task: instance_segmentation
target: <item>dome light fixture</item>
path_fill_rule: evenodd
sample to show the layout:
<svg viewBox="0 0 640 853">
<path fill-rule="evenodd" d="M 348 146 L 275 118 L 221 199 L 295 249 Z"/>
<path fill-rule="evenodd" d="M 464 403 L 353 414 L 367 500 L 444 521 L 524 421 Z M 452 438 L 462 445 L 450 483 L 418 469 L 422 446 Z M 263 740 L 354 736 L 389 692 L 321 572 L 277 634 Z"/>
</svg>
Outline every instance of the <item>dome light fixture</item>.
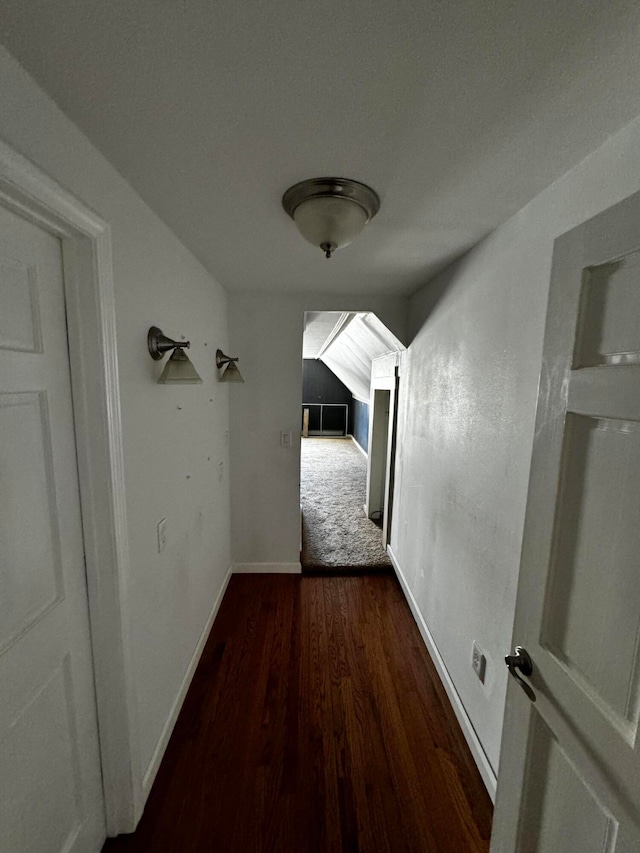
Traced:
<svg viewBox="0 0 640 853">
<path fill-rule="evenodd" d="M 305 180 L 290 187 L 283 195 L 282 202 L 284 209 L 294 221 L 301 234 L 307 241 L 321 249 L 329 259 L 334 251 L 351 243 L 380 209 L 380 200 L 375 191 L 363 183 L 347 178 L 326 177 Z"/>
</svg>

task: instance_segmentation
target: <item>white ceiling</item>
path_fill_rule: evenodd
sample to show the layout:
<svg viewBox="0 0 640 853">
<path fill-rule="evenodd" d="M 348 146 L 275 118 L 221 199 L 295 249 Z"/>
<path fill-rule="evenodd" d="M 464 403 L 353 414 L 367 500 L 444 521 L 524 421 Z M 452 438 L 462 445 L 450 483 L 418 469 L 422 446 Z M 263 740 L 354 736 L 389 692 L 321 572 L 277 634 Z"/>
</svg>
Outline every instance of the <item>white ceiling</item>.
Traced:
<svg viewBox="0 0 640 853">
<path fill-rule="evenodd" d="M 366 2 L 267 0 L 1 0 L 0 39 L 227 289 L 410 293 L 601 143 L 608 135 L 640 114 L 640 4 L 635 0 L 372 0 Z M 356 242 L 328 260 L 300 237 L 279 204 L 284 189 L 303 178 L 327 175 L 352 177 L 370 184 L 381 196 L 382 210 Z"/>
</svg>

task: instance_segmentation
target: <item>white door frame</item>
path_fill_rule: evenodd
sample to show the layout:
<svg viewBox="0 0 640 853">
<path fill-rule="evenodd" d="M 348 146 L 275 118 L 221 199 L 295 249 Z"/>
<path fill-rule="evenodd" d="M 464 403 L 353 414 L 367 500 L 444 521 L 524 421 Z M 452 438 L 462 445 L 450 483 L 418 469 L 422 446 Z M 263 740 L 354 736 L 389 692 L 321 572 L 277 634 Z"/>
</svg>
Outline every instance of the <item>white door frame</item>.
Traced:
<svg viewBox="0 0 640 853">
<path fill-rule="evenodd" d="M 386 549 L 390 543 L 393 512 L 393 503 L 395 483 L 395 473 L 396 451 L 398 416 L 398 403 L 400 379 L 399 374 L 399 369 L 396 365 L 394 379 L 394 386 L 390 394 L 390 404 L 387 454 L 385 478 L 384 503 L 383 526 L 382 534 L 383 538 L 383 547 Z"/>
<path fill-rule="evenodd" d="M 107 830 L 109 835 L 133 831 L 142 811 L 139 755 L 135 719 L 135 693 L 129 657 L 128 626 L 125 593 L 129 562 L 125 487 L 110 229 L 109 225 L 20 154 L 0 140 L 0 203 L 59 238 L 62 246 L 72 387 L 94 670 Z"/>
<path fill-rule="evenodd" d="M 394 472 L 390 469 L 395 462 L 395 428 L 397 424 L 397 400 L 402 359 L 402 352 L 394 352 L 374 359 L 372 363 L 369 411 L 369 449 L 367 465 L 367 479 L 365 505 L 365 514 L 368 516 L 379 507 L 373 505 L 371 498 L 372 483 L 374 479 L 374 467 L 382 462 L 384 466 L 383 511 L 383 547 L 385 551 L 390 541 L 391 531 L 387 514 L 393 500 Z M 384 445 L 373 447 L 375 427 L 378 419 L 376 409 L 376 391 L 389 391 L 389 410 Z M 376 454 L 384 458 L 376 459 Z"/>
<path fill-rule="evenodd" d="M 369 411 L 369 433 L 365 506 L 365 513 L 369 518 L 373 512 L 383 511 L 386 503 L 388 456 L 388 432 L 390 420 L 391 404 L 391 389 L 386 387 L 374 386 L 372 381 L 370 396 Z M 381 492 L 380 485 L 384 480 Z"/>
</svg>

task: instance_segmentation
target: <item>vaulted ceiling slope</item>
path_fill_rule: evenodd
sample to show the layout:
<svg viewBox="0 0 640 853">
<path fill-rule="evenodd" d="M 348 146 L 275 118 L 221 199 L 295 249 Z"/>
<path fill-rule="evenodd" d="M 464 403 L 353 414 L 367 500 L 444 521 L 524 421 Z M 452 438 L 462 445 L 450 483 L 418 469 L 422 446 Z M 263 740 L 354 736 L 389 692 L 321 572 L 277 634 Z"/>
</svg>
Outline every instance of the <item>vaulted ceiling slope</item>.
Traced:
<svg viewBox="0 0 640 853">
<path fill-rule="evenodd" d="M 303 2 L 296 0 L 225 2 L 217 0 L 1 0 L 0 35 L 5 45 L 227 289 L 337 291 L 401 294 L 411 293 L 640 112 L 640 4 L 635 0 L 490 0 L 390 0 Z M 382 198 L 381 211 L 356 242 L 329 260 L 302 240 L 279 204 L 284 189 L 301 179 L 325 175 L 350 176 L 374 186 Z"/>
<path fill-rule="evenodd" d="M 382 322 L 372 312 L 307 312 L 305 316 L 305 329 L 303 337 L 303 358 L 317 358 L 324 362 L 358 400 L 369 403 L 372 369 L 372 362 L 379 357 L 404 350 L 404 346 Z"/>
</svg>

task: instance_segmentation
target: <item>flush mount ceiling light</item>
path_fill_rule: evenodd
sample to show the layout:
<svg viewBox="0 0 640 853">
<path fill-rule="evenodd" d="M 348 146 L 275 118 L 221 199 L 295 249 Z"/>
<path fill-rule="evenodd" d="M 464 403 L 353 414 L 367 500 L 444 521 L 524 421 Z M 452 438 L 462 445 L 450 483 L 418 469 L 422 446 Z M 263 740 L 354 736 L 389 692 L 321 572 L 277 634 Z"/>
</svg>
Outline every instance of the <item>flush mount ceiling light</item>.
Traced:
<svg viewBox="0 0 640 853">
<path fill-rule="evenodd" d="M 217 349 L 216 354 L 216 366 L 221 371 L 219 378 L 219 382 L 245 382 L 237 366 L 238 357 L 229 357 L 225 355 L 221 349 Z"/>
<path fill-rule="evenodd" d="M 158 327 L 152 326 L 148 332 L 147 342 L 150 355 L 155 360 L 161 360 L 167 352 L 173 351 L 163 371 L 158 380 L 158 384 L 201 384 L 202 380 L 183 349 L 190 348 L 190 341 L 178 342 L 173 340 L 164 335 Z"/>
<path fill-rule="evenodd" d="M 379 210 L 380 202 L 378 195 L 369 187 L 352 179 L 329 177 L 305 180 L 289 188 L 283 195 L 282 202 L 284 208 L 294 221 L 302 236 L 311 243 L 321 248 L 328 259 L 334 251 L 351 243 Z"/>
</svg>

